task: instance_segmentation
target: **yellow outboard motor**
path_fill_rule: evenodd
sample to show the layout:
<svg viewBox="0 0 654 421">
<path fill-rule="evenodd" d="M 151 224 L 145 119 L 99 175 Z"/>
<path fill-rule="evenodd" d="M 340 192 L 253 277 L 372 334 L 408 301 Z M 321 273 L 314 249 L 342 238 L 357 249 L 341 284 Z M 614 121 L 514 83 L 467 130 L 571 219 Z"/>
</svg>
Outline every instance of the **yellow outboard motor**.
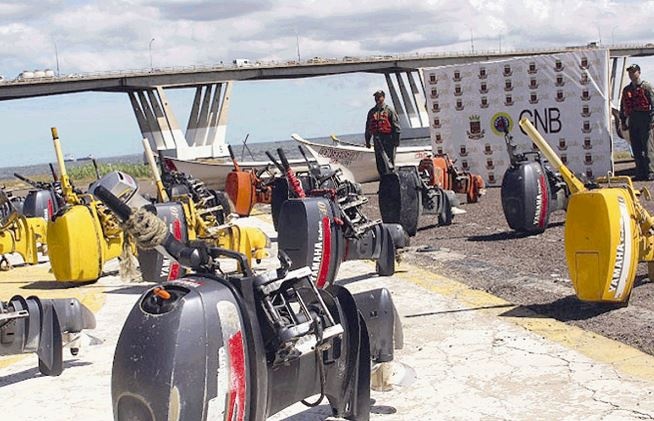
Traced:
<svg viewBox="0 0 654 421">
<path fill-rule="evenodd" d="M 11 202 L 3 189 L 0 189 L 0 255 L 4 255 L 0 262 L 0 267 L 9 268 L 10 266 L 8 262 L 4 257 L 5 254 L 18 253 L 27 264 L 34 264 L 38 263 L 38 251 L 45 252 L 46 236 L 46 220 L 40 217 L 26 217 L 19 214 Z"/>
<path fill-rule="evenodd" d="M 117 221 L 111 212 L 89 194 L 80 194 L 74 190 L 66 171 L 61 147 L 56 128 L 52 128 L 52 134 L 55 152 L 60 174 L 61 186 L 65 204 L 48 222 L 47 229 L 49 256 L 52 270 L 57 281 L 70 282 L 83 282 L 96 281 L 101 275 L 104 263 L 120 255 L 123 247 L 123 234 Z"/>
<path fill-rule="evenodd" d="M 528 120 L 523 118 L 519 124 L 547 158 L 552 166 L 561 173 L 572 194 L 569 199 L 565 226 L 565 246 L 566 258 L 571 279 L 577 296 L 581 301 L 626 303 L 630 296 L 634 282 L 638 261 L 648 261 L 650 278 L 653 274 L 654 246 L 654 237 L 652 231 L 654 220 L 641 205 L 638 199 L 641 192 L 635 190 L 629 177 L 600 177 L 595 180 L 597 187 L 588 188 L 563 164 L 561 160 Z M 645 198 L 650 194 L 644 189 Z"/>
</svg>

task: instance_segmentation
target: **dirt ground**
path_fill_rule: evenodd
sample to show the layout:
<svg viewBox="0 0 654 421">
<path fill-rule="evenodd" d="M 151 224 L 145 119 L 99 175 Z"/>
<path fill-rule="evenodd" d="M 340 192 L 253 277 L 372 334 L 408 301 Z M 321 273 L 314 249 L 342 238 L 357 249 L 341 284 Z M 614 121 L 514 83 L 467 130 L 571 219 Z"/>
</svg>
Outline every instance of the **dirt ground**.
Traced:
<svg viewBox="0 0 654 421">
<path fill-rule="evenodd" d="M 417 235 L 411 239 L 411 246 L 404 256 L 405 261 L 422 266 L 478 289 L 486 291 L 519 305 L 512 313 L 525 308 L 536 312 L 628 344 L 650 354 L 654 354 L 654 283 L 648 279 L 646 265 L 640 263 L 635 285 L 628 306 L 587 303 L 579 301 L 575 296 L 569 277 L 565 260 L 563 236 L 564 232 L 565 212 L 561 211 L 551 215 L 549 228 L 543 234 L 527 236 L 517 234 L 508 227 L 503 214 L 499 188 L 493 188 L 476 204 L 467 204 L 462 206 L 468 213 L 455 216 L 452 225 L 438 228 L 436 216 L 421 216 Z M 365 209 L 370 218 L 380 218 L 377 197 L 377 182 L 363 185 L 364 191 L 369 200 Z M 654 214 L 654 202 L 642 202 L 648 210 Z M 654 183 L 635 183 L 638 189 L 644 186 L 654 189 Z"/>
</svg>

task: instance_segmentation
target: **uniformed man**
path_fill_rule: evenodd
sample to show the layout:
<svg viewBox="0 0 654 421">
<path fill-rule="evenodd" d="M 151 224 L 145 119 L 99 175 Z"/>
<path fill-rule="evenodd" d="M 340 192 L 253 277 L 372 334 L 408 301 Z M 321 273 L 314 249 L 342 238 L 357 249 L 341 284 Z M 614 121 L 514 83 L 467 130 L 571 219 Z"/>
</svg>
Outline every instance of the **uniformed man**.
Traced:
<svg viewBox="0 0 654 421">
<path fill-rule="evenodd" d="M 385 104 L 385 94 L 382 90 L 378 90 L 373 94 L 376 105 L 368 112 L 366 124 L 365 137 L 366 147 L 371 148 L 371 137 L 374 145 L 377 168 L 380 176 L 389 172 L 394 168 L 394 164 L 396 149 L 399 144 L 400 127 L 397 113 L 389 106 Z"/>
<path fill-rule="evenodd" d="M 654 119 L 654 93 L 650 84 L 640 78 L 641 73 L 639 65 L 633 64 L 627 68 L 631 83 L 623 88 L 620 110 L 620 118 L 623 131 L 628 129 L 636 167 L 636 180 L 654 180 L 654 140 L 652 139 Z"/>
</svg>

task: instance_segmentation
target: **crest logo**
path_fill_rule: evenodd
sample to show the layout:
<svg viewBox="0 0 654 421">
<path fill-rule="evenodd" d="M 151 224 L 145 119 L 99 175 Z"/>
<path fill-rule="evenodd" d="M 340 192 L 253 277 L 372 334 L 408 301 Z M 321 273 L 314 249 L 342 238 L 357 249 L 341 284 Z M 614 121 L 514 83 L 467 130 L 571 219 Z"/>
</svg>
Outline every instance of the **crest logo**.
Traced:
<svg viewBox="0 0 654 421">
<path fill-rule="evenodd" d="M 503 70 L 503 75 L 506 77 L 511 76 L 513 72 L 512 71 L 510 64 L 505 64 Z"/>
<path fill-rule="evenodd" d="M 442 137 L 440 133 L 436 133 L 434 138 L 434 142 L 438 144 L 444 143 L 443 142 Z"/>
<path fill-rule="evenodd" d="M 587 168 L 586 171 L 586 176 L 591 179 L 593 178 L 593 172 L 591 168 Z"/>
<path fill-rule="evenodd" d="M 591 98 L 590 92 L 586 89 L 583 89 L 581 97 L 582 101 L 589 101 Z"/>
<path fill-rule="evenodd" d="M 529 88 L 532 89 L 537 89 L 538 87 L 538 80 L 535 78 L 531 78 L 530 81 Z"/>
<path fill-rule="evenodd" d="M 512 131 L 514 125 L 513 121 L 508 113 L 504 112 L 499 112 L 491 117 L 491 129 L 494 134 L 498 136 L 503 137 L 506 131 Z"/>
<path fill-rule="evenodd" d="M 456 100 L 456 104 L 455 109 L 458 111 L 460 111 L 464 109 L 464 107 L 462 99 L 461 100 L 460 98 Z"/>
<path fill-rule="evenodd" d="M 509 92 L 513 90 L 512 82 L 511 79 L 506 79 L 504 88 L 505 92 Z"/>
<path fill-rule="evenodd" d="M 477 140 L 483 138 L 485 135 L 485 131 L 481 127 L 481 119 L 479 115 L 473 115 L 469 117 L 469 128 L 470 130 L 466 132 L 469 139 Z"/>
<path fill-rule="evenodd" d="M 557 95 L 556 93 L 555 101 L 560 102 L 566 101 L 565 100 L 565 95 L 563 90 L 557 90 Z"/>
<path fill-rule="evenodd" d="M 492 147 L 489 143 L 486 143 L 484 149 L 484 154 L 488 155 L 492 155 L 493 152 Z"/>
<path fill-rule="evenodd" d="M 589 79 L 588 74 L 586 71 L 582 71 L 581 75 L 580 84 L 585 85 L 587 85 L 588 84 L 590 80 Z"/>
<path fill-rule="evenodd" d="M 431 73 L 429 77 L 429 83 L 432 84 L 437 84 L 438 80 L 438 79 L 436 75 L 437 74 Z"/>
<path fill-rule="evenodd" d="M 432 111 L 435 112 L 440 112 L 440 107 L 438 102 L 434 102 L 432 107 Z"/>
<path fill-rule="evenodd" d="M 494 173 L 490 172 L 488 174 L 488 178 L 489 184 L 495 184 L 497 181 L 495 177 Z"/>
<path fill-rule="evenodd" d="M 469 165 L 467 160 L 463 159 L 461 163 L 462 167 L 464 170 L 468 170 L 469 169 Z"/>
<path fill-rule="evenodd" d="M 592 165 L 593 163 L 593 158 L 591 153 L 586 153 L 585 156 L 584 163 L 587 165 Z"/>
<path fill-rule="evenodd" d="M 560 72 L 564 70 L 564 66 L 562 62 L 562 61 L 557 59 L 555 62 L 554 70 L 557 72 Z"/>
<path fill-rule="evenodd" d="M 486 161 L 486 168 L 489 170 L 491 170 L 495 168 L 492 158 L 488 158 Z"/>
<path fill-rule="evenodd" d="M 467 147 L 465 145 L 461 145 L 460 148 L 459 154 L 461 157 L 465 157 L 469 155 L 468 154 Z"/>
<path fill-rule="evenodd" d="M 592 144 L 591 137 L 587 136 L 585 137 L 584 138 L 583 149 L 587 150 L 591 150 L 592 148 Z"/>
<path fill-rule="evenodd" d="M 529 102 L 532 104 L 537 104 L 539 100 L 538 101 L 538 96 L 536 92 L 531 92 Z"/>
<path fill-rule="evenodd" d="M 566 140 L 564 138 L 560 138 L 559 140 L 558 147 L 559 150 L 567 150 Z"/>
<path fill-rule="evenodd" d="M 536 74 L 538 70 L 535 62 L 530 62 L 528 68 L 528 74 Z"/>
<path fill-rule="evenodd" d="M 438 92 L 437 87 L 436 89 L 435 87 L 431 89 L 431 97 L 434 98 L 438 98 Z"/>
<path fill-rule="evenodd" d="M 437 149 L 437 154 L 441 155 L 443 154 L 443 150 L 442 146 L 438 146 Z"/>
<path fill-rule="evenodd" d="M 592 113 L 591 113 L 589 105 L 585 104 L 584 104 L 582 108 L 581 116 L 584 117 L 590 117 Z"/>
<path fill-rule="evenodd" d="M 563 163 L 563 164 L 567 165 L 568 164 L 567 155 L 568 154 L 562 153 L 560 156 L 561 160 Z"/>
<path fill-rule="evenodd" d="M 585 70 L 589 68 L 590 66 L 590 64 L 588 58 L 585 56 L 584 55 L 581 59 L 580 68 Z"/>
<path fill-rule="evenodd" d="M 461 96 L 463 93 L 462 88 L 460 84 L 456 84 L 455 86 L 454 95 L 457 96 Z"/>
<path fill-rule="evenodd" d="M 563 75 L 557 75 L 556 77 L 555 86 L 560 87 L 561 87 L 565 85 L 565 81 L 564 80 Z"/>
<path fill-rule="evenodd" d="M 511 106 L 514 105 L 513 99 L 511 94 L 507 94 L 505 97 L 505 102 L 503 103 L 507 106 Z"/>
<path fill-rule="evenodd" d="M 482 96 L 481 99 L 480 107 L 483 108 L 488 108 L 489 104 L 488 105 L 488 100 L 486 96 Z"/>
<path fill-rule="evenodd" d="M 487 84 L 484 80 L 484 82 L 481 82 L 480 87 L 479 93 L 484 94 L 488 93 L 488 89 Z"/>
<path fill-rule="evenodd" d="M 453 80 L 456 82 L 461 81 L 461 74 L 459 70 L 455 70 L 454 73 Z"/>
<path fill-rule="evenodd" d="M 433 127 L 436 128 L 441 128 L 440 118 L 436 117 L 433 119 Z"/>
<path fill-rule="evenodd" d="M 479 79 L 486 79 L 487 77 L 487 75 L 486 68 L 482 66 L 479 69 L 479 73 L 478 75 Z"/>
<path fill-rule="evenodd" d="M 582 132 L 585 133 L 589 133 L 593 130 L 592 129 L 590 122 L 591 121 L 585 120 L 583 122 Z"/>
</svg>

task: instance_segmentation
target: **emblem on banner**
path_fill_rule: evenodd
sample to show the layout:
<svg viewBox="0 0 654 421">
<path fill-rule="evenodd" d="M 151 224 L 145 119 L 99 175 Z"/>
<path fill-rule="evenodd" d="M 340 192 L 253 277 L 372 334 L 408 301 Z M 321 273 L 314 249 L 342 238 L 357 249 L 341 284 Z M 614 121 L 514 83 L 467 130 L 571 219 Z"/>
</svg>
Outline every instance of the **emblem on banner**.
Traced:
<svg viewBox="0 0 654 421">
<path fill-rule="evenodd" d="M 589 105 L 585 104 L 582 107 L 581 117 L 590 117 L 592 113 L 591 113 Z"/>
<path fill-rule="evenodd" d="M 555 86 L 560 87 L 561 87 L 565 85 L 565 81 L 564 80 L 563 75 L 557 75 L 556 78 L 555 82 Z"/>
<path fill-rule="evenodd" d="M 593 158 L 591 153 L 586 153 L 585 156 L 584 163 L 587 165 L 592 165 L 593 163 Z"/>
<path fill-rule="evenodd" d="M 588 84 L 590 80 L 589 79 L 588 74 L 586 71 L 582 71 L 580 80 L 580 84 L 585 85 L 587 85 Z"/>
<path fill-rule="evenodd" d="M 509 133 L 513 130 L 513 121 L 508 113 L 504 112 L 499 112 L 491 117 L 491 129 L 495 135 L 503 137 L 508 128 Z"/>
<path fill-rule="evenodd" d="M 462 157 L 467 157 L 468 155 L 468 153 L 466 145 L 460 145 L 459 155 Z"/>
<path fill-rule="evenodd" d="M 586 170 L 586 174 L 587 178 L 592 179 L 593 177 L 593 173 L 592 168 L 587 168 Z"/>
<path fill-rule="evenodd" d="M 462 89 L 460 84 L 456 84 L 455 87 L 454 92 L 454 96 L 461 96 L 463 93 Z"/>
<path fill-rule="evenodd" d="M 458 111 L 460 111 L 464 109 L 464 107 L 462 99 L 461 100 L 460 98 L 456 100 L 456 104 L 455 109 Z"/>
<path fill-rule="evenodd" d="M 484 94 L 488 93 L 487 83 L 485 82 L 481 82 L 480 87 L 479 93 Z"/>
<path fill-rule="evenodd" d="M 486 68 L 482 66 L 479 69 L 479 73 L 478 75 L 479 79 L 486 79 L 487 77 L 487 75 Z"/>
<path fill-rule="evenodd" d="M 436 74 L 432 73 L 429 76 L 429 83 L 432 84 L 437 84 L 438 80 Z"/>
<path fill-rule="evenodd" d="M 538 70 L 535 62 L 530 62 L 528 68 L 528 74 L 536 74 Z"/>
<path fill-rule="evenodd" d="M 440 112 L 440 107 L 438 102 L 434 102 L 432 106 L 432 111 L 435 112 Z"/>
<path fill-rule="evenodd" d="M 486 161 L 486 168 L 489 170 L 491 170 L 495 168 L 492 158 L 488 158 Z"/>
<path fill-rule="evenodd" d="M 461 165 L 464 170 L 468 170 L 469 169 L 469 165 L 467 160 L 463 159 L 465 160 L 462 160 Z"/>
<path fill-rule="evenodd" d="M 556 72 L 560 72 L 564 70 L 564 66 L 562 62 L 562 61 L 557 59 L 555 62 L 555 66 L 554 69 Z"/>
<path fill-rule="evenodd" d="M 488 143 L 486 143 L 484 149 L 484 154 L 488 155 L 492 155 L 493 153 L 492 146 Z"/>
<path fill-rule="evenodd" d="M 479 115 L 473 115 L 469 117 L 469 128 L 470 130 L 466 132 L 469 139 L 477 140 L 484 137 L 485 133 L 481 126 L 481 119 Z"/>
<path fill-rule="evenodd" d="M 506 79 L 504 88 L 505 92 L 509 92 L 513 90 L 512 82 L 511 79 Z"/>
<path fill-rule="evenodd" d="M 538 85 L 538 80 L 535 78 L 531 78 L 530 81 L 529 88 L 532 89 L 537 89 L 539 84 Z"/>
<path fill-rule="evenodd" d="M 442 146 L 438 146 L 437 149 L 437 153 L 438 155 L 442 155 L 443 153 L 443 148 Z"/>
<path fill-rule="evenodd" d="M 504 105 L 509 106 L 510 106 L 514 105 L 513 98 L 512 100 L 512 95 L 508 94 L 505 96 L 505 100 Z"/>
<path fill-rule="evenodd" d="M 488 180 L 489 184 L 495 184 L 497 181 L 495 177 L 494 173 L 490 172 L 488 174 Z"/>
<path fill-rule="evenodd" d="M 482 96 L 481 99 L 480 107 L 483 108 L 488 108 L 489 104 L 488 105 L 488 100 L 486 96 Z"/>
<path fill-rule="evenodd" d="M 564 165 L 568 165 L 567 154 L 563 153 L 561 154 L 560 155 L 561 161 L 562 161 Z"/>
<path fill-rule="evenodd" d="M 436 128 L 441 128 L 440 118 L 436 117 L 433 119 L 433 127 Z"/>
<path fill-rule="evenodd" d="M 455 70 L 454 72 L 453 79 L 455 82 L 461 81 L 461 74 L 459 70 Z"/>
<path fill-rule="evenodd" d="M 589 120 L 584 120 L 583 123 L 582 132 L 585 133 L 590 133 L 592 130 L 592 128 Z"/>
<path fill-rule="evenodd" d="M 558 147 L 559 150 L 567 150 L 567 146 L 566 141 L 564 138 L 560 138 L 559 140 Z"/>
<path fill-rule="evenodd" d="M 563 90 L 557 90 L 557 95 L 556 93 L 555 101 L 560 102 L 566 101 L 565 100 L 565 95 Z"/>
<path fill-rule="evenodd" d="M 583 89 L 581 97 L 582 101 L 589 101 L 591 98 L 590 92 L 586 89 Z"/>
<path fill-rule="evenodd" d="M 438 98 L 438 92 L 437 87 L 436 89 L 435 87 L 431 89 L 431 97 L 434 98 Z"/>
<path fill-rule="evenodd" d="M 531 92 L 530 95 L 529 103 L 533 104 L 537 104 L 539 100 L 538 101 L 538 96 L 536 92 Z"/>
<path fill-rule="evenodd" d="M 503 70 L 503 76 L 507 77 L 512 75 L 513 72 L 512 71 L 510 64 L 505 64 Z"/>
<path fill-rule="evenodd" d="M 586 56 L 582 56 L 580 66 L 581 69 L 587 69 L 591 66 L 590 65 L 588 58 Z"/>
<path fill-rule="evenodd" d="M 592 144 L 591 137 L 587 136 L 585 138 L 584 136 L 583 149 L 588 150 L 592 149 Z"/>
<path fill-rule="evenodd" d="M 440 133 L 436 133 L 434 137 L 434 142 L 438 144 L 444 143 L 442 137 Z"/>
</svg>

